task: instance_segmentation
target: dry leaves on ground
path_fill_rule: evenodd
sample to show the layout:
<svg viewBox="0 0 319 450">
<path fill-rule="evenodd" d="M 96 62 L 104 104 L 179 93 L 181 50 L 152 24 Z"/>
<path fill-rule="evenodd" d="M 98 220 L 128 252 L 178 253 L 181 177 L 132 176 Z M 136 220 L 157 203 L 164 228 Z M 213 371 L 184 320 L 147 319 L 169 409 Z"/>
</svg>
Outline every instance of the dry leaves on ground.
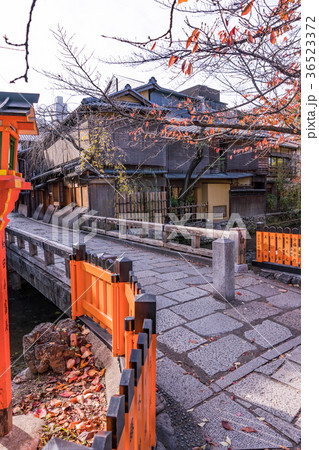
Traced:
<svg viewBox="0 0 319 450">
<path fill-rule="evenodd" d="M 15 404 L 13 410 L 13 414 L 31 414 L 44 420 L 44 427 L 41 442 L 38 448 L 42 449 L 53 436 L 69 440 L 90 447 L 97 431 L 106 429 L 106 416 L 107 410 L 102 379 L 105 369 L 99 371 L 94 364 L 94 358 L 89 350 L 91 343 L 79 349 L 76 359 L 69 359 L 67 363 L 68 371 L 61 375 L 47 376 L 42 383 L 38 384 L 34 392 L 22 398 L 20 402 Z M 88 334 L 86 330 L 82 334 Z"/>
</svg>

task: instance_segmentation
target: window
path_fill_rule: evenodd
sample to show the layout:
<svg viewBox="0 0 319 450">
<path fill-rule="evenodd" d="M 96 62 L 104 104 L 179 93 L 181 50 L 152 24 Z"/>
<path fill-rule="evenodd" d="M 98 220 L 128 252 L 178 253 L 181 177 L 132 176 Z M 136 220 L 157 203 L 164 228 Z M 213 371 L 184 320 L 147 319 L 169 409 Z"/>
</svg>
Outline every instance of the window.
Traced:
<svg viewBox="0 0 319 450">
<path fill-rule="evenodd" d="M 11 136 L 10 135 L 9 153 L 8 169 L 11 170 L 15 170 L 15 143 L 16 143 L 15 139 Z"/>
</svg>

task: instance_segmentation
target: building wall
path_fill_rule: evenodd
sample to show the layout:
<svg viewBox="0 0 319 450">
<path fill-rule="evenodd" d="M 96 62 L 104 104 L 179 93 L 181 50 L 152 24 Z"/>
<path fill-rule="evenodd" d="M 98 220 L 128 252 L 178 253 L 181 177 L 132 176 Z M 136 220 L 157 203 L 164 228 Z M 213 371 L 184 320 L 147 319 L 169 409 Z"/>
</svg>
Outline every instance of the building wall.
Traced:
<svg viewBox="0 0 319 450">
<path fill-rule="evenodd" d="M 208 213 L 219 213 L 225 210 L 225 214 L 223 218 L 229 218 L 229 201 L 230 181 L 218 183 L 202 183 L 197 192 L 198 203 L 204 203 L 208 202 Z"/>
<path fill-rule="evenodd" d="M 191 161 L 196 153 L 196 149 L 194 145 L 188 145 L 177 142 L 167 146 L 167 170 L 172 173 L 186 173 Z M 204 150 L 204 155 L 202 160 L 193 173 L 197 173 L 204 167 L 209 163 L 209 150 L 208 148 Z"/>
<path fill-rule="evenodd" d="M 230 203 L 231 213 L 237 213 L 244 217 L 253 216 L 261 214 L 261 215 L 265 214 L 266 210 L 266 191 L 245 191 L 230 191 Z"/>
<path fill-rule="evenodd" d="M 101 216 L 110 217 L 114 217 L 114 188 L 108 184 L 107 184 L 102 180 L 96 180 L 90 181 L 89 188 L 89 194 L 90 206 L 91 210 L 97 211 L 97 215 Z"/>
</svg>

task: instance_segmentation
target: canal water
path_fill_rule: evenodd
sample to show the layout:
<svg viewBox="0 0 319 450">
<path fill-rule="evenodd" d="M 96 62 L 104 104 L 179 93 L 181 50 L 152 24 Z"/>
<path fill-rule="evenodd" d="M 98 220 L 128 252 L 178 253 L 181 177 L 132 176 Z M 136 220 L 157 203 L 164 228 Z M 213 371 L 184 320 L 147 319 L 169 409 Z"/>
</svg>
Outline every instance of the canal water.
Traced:
<svg viewBox="0 0 319 450">
<path fill-rule="evenodd" d="M 44 322 L 54 322 L 67 317 L 52 302 L 42 295 L 30 285 L 25 282 L 21 290 L 15 291 L 9 288 L 8 293 L 9 315 L 10 345 L 11 362 L 12 366 L 11 369 L 13 377 L 26 367 L 24 362 L 22 340 L 24 335 L 32 331 L 35 326 Z"/>
</svg>

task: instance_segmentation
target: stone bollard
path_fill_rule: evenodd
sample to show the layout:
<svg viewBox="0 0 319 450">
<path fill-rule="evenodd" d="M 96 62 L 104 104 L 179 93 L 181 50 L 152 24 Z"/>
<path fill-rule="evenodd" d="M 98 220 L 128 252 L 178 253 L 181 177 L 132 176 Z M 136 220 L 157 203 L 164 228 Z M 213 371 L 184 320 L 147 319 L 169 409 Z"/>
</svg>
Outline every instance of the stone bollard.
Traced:
<svg viewBox="0 0 319 450">
<path fill-rule="evenodd" d="M 234 249 L 235 245 L 233 240 L 221 238 L 214 241 L 212 246 L 213 252 L 212 251 L 213 265 L 212 263 L 213 271 L 213 285 L 215 289 L 213 295 L 217 299 L 230 301 L 234 301 L 235 295 L 234 263 Z"/>
</svg>

